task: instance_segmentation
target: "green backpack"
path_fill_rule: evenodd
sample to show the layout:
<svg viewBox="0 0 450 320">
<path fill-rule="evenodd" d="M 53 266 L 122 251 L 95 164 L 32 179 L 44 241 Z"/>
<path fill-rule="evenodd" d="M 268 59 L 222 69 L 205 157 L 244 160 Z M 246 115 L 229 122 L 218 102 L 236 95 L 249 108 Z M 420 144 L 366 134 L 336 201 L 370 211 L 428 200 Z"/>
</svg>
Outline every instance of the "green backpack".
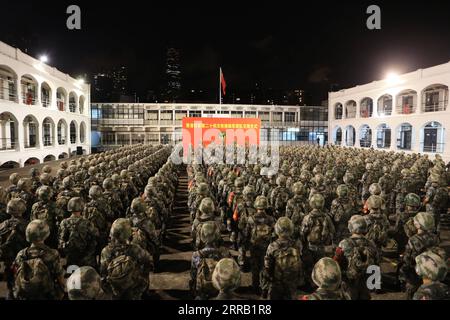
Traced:
<svg viewBox="0 0 450 320">
<path fill-rule="evenodd" d="M 27 248 L 25 254 L 26 259 L 20 263 L 18 267 L 15 282 L 15 286 L 16 296 L 27 299 L 38 299 L 41 297 L 45 297 L 46 294 L 50 293 L 53 287 L 53 281 L 49 270 L 47 266 L 41 258 L 41 253 L 34 257 L 30 256 Z"/>
<path fill-rule="evenodd" d="M 298 281 L 299 274 L 301 269 L 301 264 L 300 253 L 298 249 L 293 247 L 288 247 L 278 250 L 275 254 L 275 259 L 274 278 L 282 282 L 288 283 L 294 281 L 294 282 Z"/>
<path fill-rule="evenodd" d="M 255 220 L 255 225 L 252 230 L 251 241 L 252 244 L 258 246 L 265 246 L 269 244 L 270 242 L 272 234 L 272 227 L 265 223 L 256 223 L 256 221 Z"/>
<path fill-rule="evenodd" d="M 196 281 L 196 288 L 197 292 L 201 292 L 203 296 L 204 295 L 211 297 L 216 296 L 218 293 L 217 289 L 213 286 L 212 279 L 212 275 L 217 264 L 220 258 L 217 254 L 212 254 L 204 257 L 200 251 L 200 257 L 201 259 L 199 264 L 197 276 Z"/>
<path fill-rule="evenodd" d="M 348 279 L 355 280 L 366 274 L 367 268 L 371 265 L 377 264 L 376 257 L 376 252 L 374 252 L 366 245 L 361 245 L 356 242 L 353 239 L 349 238 L 352 244 L 352 249 L 351 254 L 347 257 L 348 265 L 346 273 Z"/>
<path fill-rule="evenodd" d="M 108 264 L 107 269 L 107 276 L 106 278 L 112 290 L 113 294 L 120 296 L 122 293 L 135 286 L 137 280 L 136 276 L 138 269 L 135 259 L 123 252 L 124 253 L 117 253 L 116 257 Z"/>
</svg>

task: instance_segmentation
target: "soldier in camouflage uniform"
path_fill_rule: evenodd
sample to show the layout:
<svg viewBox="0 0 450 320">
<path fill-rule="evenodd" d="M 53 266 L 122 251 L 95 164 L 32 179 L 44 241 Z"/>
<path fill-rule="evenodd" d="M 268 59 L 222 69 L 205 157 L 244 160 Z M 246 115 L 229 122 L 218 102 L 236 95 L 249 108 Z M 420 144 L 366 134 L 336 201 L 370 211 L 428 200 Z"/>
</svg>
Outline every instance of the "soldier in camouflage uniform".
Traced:
<svg viewBox="0 0 450 320">
<path fill-rule="evenodd" d="M 257 181 L 256 186 L 256 190 L 255 190 L 257 195 L 262 195 L 263 191 L 263 186 L 269 183 L 269 179 L 267 175 L 266 168 L 261 168 L 259 174 L 260 175 Z"/>
<path fill-rule="evenodd" d="M 412 299 L 414 293 L 420 285 L 420 280 L 415 271 L 415 265 L 416 267 L 415 259 L 418 255 L 428 250 L 439 251 L 438 247 L 439 245 L 439 237 L 434 233 L 435 225 L 434 218 L 432 214 L 424 212 L 418 212 L 413 219 L 414 223 L 417 230 L 417 234 L 413 235 L 409 240 L 406 246 L 400 268 L 400 281 L 404 284 L 408 299 Z"/>
<path fill-rule="evenodd" d="M 369 188 L 371 184 L 376 182 L 379 180 L 378 179 L 375 172 L 374 167 L 372 163 L 367 163 L 366 166 L 366 171 L 363 175 L 361 179 L 362 185 L 362 201 L 364 202 L 368 199 L 370 195 Z"/>
<path fill-rule="evenodd" d="M 355 208 L 352 202 L 349 198 L 349 191 L 347 185 L 343 184 L 338 186 L 336 191 L 338 198 L 334 199 L 331 205 L 330 215 L 334 223 L 336 232 L 335 235 L 334 243 L 338 243 L 345 238 L 349 236 L 348 223 L 352 215 L 357 214 L 358 212 L 358 208 Z"/>
<path fill-rule="evenodd" d="M 210 191 L 209 192 L 208 184 L 204 183 L 200 183 L 195 189 L 194 197 L 192 199 L 191 203 L 189 207 L 190 212 L 191 222 L 193 222 L 199 206 L 202 200 L 207 197 L 212 198 L 212 195 Z"/>
<path fill-rule="evenodd" d="M 132 226 L 133 230 L 132 244 L 133 243 L 138 245 L 152 255 L 154 270 L 158 266 L 160 254 L 160 241 L 156 232 L 155 226 L 151 220 L 147 213 L 148 209 L 144 201 L 140 198 L 135 198 L 132 202 L 130 209 L 130 214 L 128 217 Z"/>
<path fill-rule="evenodd" d="M 63 218 L 66 218 L 70 216 L 70 214 L 67 210 L 67 205 L 70 199 L 74 197 L 78 197 L 80 195 L 72 189 L 73 187 L 73 180 L 71 176 L 68 176 L 63 179 L 62 184 L 62 189 L 58 194 L 56 197 L 56 205 L 62 214 Z M 61 220 L 57 221 L 60 222 Z"/>
<path fill-rule="evenodd" d="M 62 221 L 59 228 L 58 244 L 58 248 L 62 254 L 66 257 L 67 263 L 66 261 L 67 266 L 75 265 L 80 266 L 89 266 L 96 267 L 96 253 L 98 238 L 99 237 L 98 230 L 93 226 L 91 222 L 82 216 L 84 209 L 84 203 L 82 199 L 78 197 L 76 197 L 69 200 L 67 209 L 72 215 Z"/>
<path fill-rule="evenodd" d="M 334 260 L 328 257 L 324 257 L 319 260 L 315 265 L 312 272 L 312 280 L 317 287 L 318 287 L 312 294 L 300 296 L 299 300 L 350 300 L 351 298 L 346 292 L 341 289 L 341 270 L 338 263 Z"/>
<path fill-rule="evenodd" d="M 120 191 L 116 189 L 113 180 L 110 178 L 105 178 L 102 185 L 104 190 L 102 198 L 108 203 L 111 211 L 106 217 L 110 225 L 116 219 L 123 215 L 124 208 L 123 207 L 120 195 Z"/>
<path fill-rule="evenodd" d="M 398 249 L 398 254 L 403 253 L 404 250 L 409 238 L 413 236 L 417 231 L 415 227 L 413 222 L 413 218 L 419 211 L 421 207 L 421 203 L 420 198 L 417 194 L 413 193 L 408 193 L 405 198 L 405 207 L 404 211 L 396 215 L 395 225 L 392 231 L 393 237 L 397 243 Z"/>
<path fill-rule="evenodd" d="M 356 184 L 355 178 L 354 174 L 349 171 L 348 171 L 344 174 L 343 178 L 343 182 L 347 187 L 349 192 L 348 193 L 349 200 L 353 202 L 353 205 L 357 208 L 362 208 L 362 202 L 357 189 Z"/>
<path fill-rule="evenodd" d="M 440 220 L 441 214 L 445 214 L 448 210 L 448 196 L 449 198 L 448 190 L 446 184 L 442 181 L 441 177 L 436 174 L 431 174 L 430 179 L 431 185 L 428 189 L 424 200 L 424 204 L 426 204 L 426 211 L 433 214 L 435 222 L 436 231 L 439 233 L 440 229 Z"/>
<path fill-rule="evenodd" d="M 0 223 L 10 218 L 10 216 L 7 212 L 7 194 L 4 188 L 0 186 Z"/>
<path fill-rule="evenodd" d="M 398 214 L 404 211 L 404 203 L 405 205 L 404 199 L 408 193 L 413 193 L 418 191 L 413 188 L 414 184 L 410 177 L 410 170 L 408 169 L 403 169 L 402 168 L 401 173 L 402 178 L 398 180 L 395 190 L 396 194 L 395 204 L 396 208 L 396 213 Z"/>
<path fill-rule="evenodd" d="M 58 169 L 57 172 L 56 177 L 53 182 L 52 186 L 54 191 L 55 191 L 55 196 L 61 191 L 62 187 L 62 182 L 63 180 L 67 175 L 66 171 L 63 169 Z"/>
<path fill-rule="evenodd" d="M 53 195 L 51 188 L 45 185 L 43 185 L 38 188 L 36 194 L 37 194 L 38 202 L 34 203 L 32 207 L 30 220 L 35 220 L 37 219 L 45 221 L 49 227 L 50 231 L 50 234 L 45 243 L 51 247 L 57 247 L 57 227 L 60 220 L 61 222 L 63 213 L 59 210 L 55 203 L 52 199 Z"/>
<path fill-rule="evenodd" d="M 286 208 L 288 201 L 291 197 L 291 193 L 286 187 L 286 177 L 283 175 L 279 175 L 276 180 L 277 187 L 274 188 L 271 193 L 269 198 L 269 202 L 270 206 L 274 209 L 273 214 L 276 219 L 285 215 L 286 213 Z"/>
<path fill-rule="evenodd" d="M 227 199 L 228 210 L 227 215 L 227 230 L 231 231 L 230 240 L 233 244 L 236 250 L 238 247 L 238 229 L 239 217 L 238 206 L 244 202 L 243 195 L 242 193 L 245 185 L 244 179 L 240 177 L 235 179 L 233 191 L 228 194 Z"/>
<path fill-rule="evenodd" d="M 100 273 L 106 291 L 111 293 L 114 300 L 139 300 L 148 288 L 149 274 L 152 268 L 151 258 L 150 254 L 139 246 L 128 242 L 132 234 L 132 228 L 128 219 L 120 218 L 115 221 L 111 227 L 110 236 L 110 243 L 102 250 L 100 262 Z"/>
<path fill-rule="evenodd" d="M 89 195 L 90 200 L 85 206 L 83 212 L 83 217 L 91 222 L 98 234 L 96 254 L 100 254 L 100 253 L 103 248 L 108 242 L 108 238 L 109 230 L 111 223 L 114 219 L 111 208 L 109 204 L 103 197 L 103 192 L 100 186 L 96 185 L 90 186 Z"/>
<path fill-rule="evenodd" d="M 306 197 L 305 189 L 302 182 L 295 182 L 292 187 L 292 191 L 294 195 L 287 203 L 286 208 L 286 217 L 290 218 L 294 226 L 294 231 L 293 236 L 294 240 L 299 238 L 299 232 L 303 219 L 306 214 L 307 210 L 305 207 Z"/>
<path fill-rule="evenodd" d="M 389 215 L 395 212 L 395 191 L 394 193 L 395 186 L 395 182 L 393 176 L 391 175 L 389 167 L 385 166 L 383 168 L 383 176 L 378 180 L 378 184 L 380 185 L 381 190 L 382 190 L 380 195 L 384 200 L 386 204 L 386 208 Z"/>
<path fill-rule="evenodd" d="M 25 231 L 28 223 L 22 216 L 26 210 L 26 206 L 23 200 L 15 198 L 9 201 L 7 207 L 6 211 L 10 217 L 10 218 L 0 224 L 0 260 L 5 264 L 4 275 L 7 285 L 8 293 L 8 299 L 13 299 L 14 274 L 13 272 L 12 265 L 18 252 L 28 246 L 25 235 Z"/>
<path fill-rule="evenodd" d="M 28 220 L 29 220 L 31 214 L 31 210 L 33 205 L 36 201 L 35 196 L 35 192 L 31 192 L 32 186 L 31 182 L 32 183 L 31 179 L 27 178 L 21 178 L 18 182 L 17 186 L 20 193 L 19 192 L 18 198 L 22 199 L 26 204 L 27 208 L 26 213 L 25 211 L 24 218 Z"/>
<path fill-rule="evenodd" d="M 254 187 L 251 185 L 249 185 L 244 188 L 243 195 L 243 201 L 239 203 L 236 209 L 237 214 L 238 218 L 238 249 L 239 253 L 238 258 L 238 263 L 241 267 L 245 267 L 246 253 L 248 249 L 248 244 L 246 241 L 244 231 L 245 233 L 246 226 L 248 219 L 256 213 L 256 209 L 254 208 L 254 204 L 256 193 Z"/>
<path fill-rule="evenodd" d="M 130 206 L 132 199 L 133 199 L 138 196 L 138 192 L 136 188 L 132 182 L 129 176 L 129 174 L 127 170 L 122 170 L 120 173 L 121 182 L 120 185 L 120 189 L 125 190 L 126 197 L 123 201 L 123 207 L 125 208 Z"/>
<path fill-rule="evenodd" d="M 95 269 L 89 266 L 83 266 L 73 272 L 67 281 L 67 291 L 69 300 L 108 300 L 102 288 L 102 283 L 101 278 Z"/>
<path fill-rule="evenodd" d="M 229 258 L 222 258 L 217 264 L 212 275 L 212 282 L 214 286 L 220 293 L 212 300 L 240 300 L 240 297 L 233 292 L 240 286 L 241 280 L 241 275 L 239 267 L 233 259 Z"/>
<path fill-rule="evenodd" d="M 20 192 L 17 185 L 20 179 L 21 179 L 18 173 L 12 173 L 9 177 L 10 186 L 6 189 L 7 196 L 6 200 L 7 202 L 13 198 L 14 198 L 18 197 Z"/>
<path fill-rule="evenodd" d="M 368 230 L 367 220 L 363 216 L 357 215 L 353 215 L 349 221 L 348 226 L 351 236 L 341 241 L 336 249 L 334 260 L 339 262 L 344 277 L 344 288 L 348 293 L 352 300 L 369 300 L 371 296 L 366 284 L 367 278 L 367 268 L 372 265 L 379 266 L 381 259 L 379 251 L 374 242 L 368 239 L 365 235 Z"/>
<path fill-rule="evenodd" d="M 26 238 L 31 246 L 21 250 L 17 255 L 13 267 L 15 271 L 15 276 L 14 295 L 16 299 L 23 300 L 47 300 L 62 299 L 64 291 L 65 283 L 64 278 L 65 272 L 62 267 L 60 257 L 58 251 L 50 248 L 43 243 L 50 234 L 49 228 L 45 221 L 39 220 L 34 220 L 28 224 L 26 231 Z"/>
<path fill-rule="evenodd" d="M 215 292 L 212 282 L 212 276 L 216 263 L 222 259 L 231 257 L 229 250 L 224 247 L 219 245 L 220 231 L 215 223 L 209 220 L 201 225 L 199 234 L 200 242 L 204 244 L 203 248 L 193 253 L 191 263 L 191 273 L 190 288 L 193 295 L 199 299 L 208 299 L 213 297 L 218 292 Z"/>
<path fill-rule="evenodd" d="M 367 207 L 370 213 L 364 216 L 366 218 L 368 226 L 368 231 L 366 235 L 368 239 L 373 241 L 376 245 L 379 250 L 387 244 L 388 238 L 388 234 L 390 226 L 389 222 L 385 214 L 382 212 L 384 203 L 382 197 L 375 195 L 371 195 L 367 200 Z"/>
<path fill-rule="evenodd" d="M 210 198 L 204 198 L 200 204 L 199 209 L 200 212 L 197 217 L 194 221 L 192 225 L 191 234 L 194 248 L 198 249 L 202 248 L 204 244 L 201 242 L 201 238 L 199 237 L 201 228 L 202 225 L 210 220 L 216 224 L 218 230 L 222 231 L 223 225 L 221 219 L 215 215 L 215 206 L 213 200 Z M 221 242 L 221 238 L 217 241 Z"/>
<path fill-rule="evenodd" d="M 38 169 L 36 168 L 32 168 L 31 170 L 30 168 L 29 174 L 31 182 L 31 187 L 30 192 L 34 194 L 38 188 L 42 185 L 40 181 L 40 173 Z"/>
<path fill-rule="evenodd" d="M 266 213 L 268 206 L 268 199 L 264 196 L 258 196 L 255 201 L 254 206 L 256 210 L 253 216 L 250 216 L 247 220 L 244 231 L 244 236 L 250 250 L 250 263 L 252 270 L 252 281 L 253 289 L 258 293 L 260 292 L 260 276 L 264 266 L 264 257 L 268 247 L 273 237 L 273 228 L 275 223 L 274 218 Z M 261 288 L 262 289 L 267 292 L 268 288 Z"/>
<path fill-rule="evenodd" d="M 321 258 L 326 255 L 326 250 L 332 243 L 333 237 L 334 239 L 335 229 L 333 223 L 328 215 L 323 210 L 325 200 L 321 194 L 316 193 L 312 195 L 309 201 L 309 204 L 312 209 L 312 211 L 304 217 L 300 230 L 300 238 L 302 242 L 304 259 L 303 260 L 306 274 L 310 274 L 315 263 Z"/>
<path fill-rule="evenodd" d="M 430 250 L 419 255 L 415 258 L 416 264 L 416 272 L 422 279 L 422 284 L 415 293 L 413 297 L 414 300 L 450 300 L 450 290 L 448 286 L 441 282 L 445 277 L 448 271 L 448 267 L 444 257 L 442 257 Z"/>
<path fill-rule="evenodd" d="M 268 246 L 264 260 L 264 267 L 261 279 L 262 283 L 261 287 L 268 289 L 268 298 L 271 300 L 288 300 L 292 299 L 297 288 L 303 283 L 301 254 L 302 250 L 300 242 L 296 242 L 292 238 L 294 230 L 294 226 L 291 220 L 286 217 L 280 217 L 275 225 L 275 232 L 278 238 Z"/>
</svg>

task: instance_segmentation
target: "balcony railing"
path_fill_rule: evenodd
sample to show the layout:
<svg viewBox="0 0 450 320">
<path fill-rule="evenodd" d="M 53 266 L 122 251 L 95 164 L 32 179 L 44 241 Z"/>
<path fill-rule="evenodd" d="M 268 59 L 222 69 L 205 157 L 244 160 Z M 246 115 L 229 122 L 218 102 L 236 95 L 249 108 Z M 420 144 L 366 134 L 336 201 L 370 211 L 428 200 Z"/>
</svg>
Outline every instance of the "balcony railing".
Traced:
<svg viewBox="0 0 450 320">
<path fill-rule="evenodd" d="M 17 144 L 17 139 L 5 138 L 0 138 L 0 150 L 13 150 L 16 148 Z"/>
<path fill-rule="evenodd" d="M 76 103 L 72 102 L 70 103 L 69 104 L 69 108 L 70 112 L 74 113 L 76 110 Z"/>
<path fill-rule="evenodd" d="M 361 139 L 360 142 L 360 146 L 363 147 L 367 148 L 371 146 L 371 140 L 367 139 Z"/>
<path fill-rule="evenodd" d="M 416 106 L 412 104 L 406 104 L 402 105 L 397 105 L 396 108 L 396 113 L 399 114 L 410 114 L 415 113 L 416 109 Z"/>
<path fill-rule="evenodd" d="M 444 149 L 444 143 L 428 144 L 424 144 L 423 142 L 421 143 L 423 150 L 422 148 L 423 152 L 438 153 L 442 153 Z"/>
<path fill-rule="evenodd" d="M 432 112 L 445 111 L 448 103 L 448 100 L 442 100 L 444 101 L 432 102 L 427 102 L 423 103 L 423 111 L 426 112 Z"/>
<path fill-rule="evenodd" d="M 29 140 L 31 141 L 27 141 L 24 146 L 26 148 L 33 148 L 37 147 L 37 142 L 34 140 Z"/>
<path fill-rule="evenodd" d="M 44 146 L 52 146 L 52 141 L 51 136 L 44 136 L 44 142 L 43 140 Z"/>
<path fill-rule="evenodd" d="M 27 105 L 35 105 L 36 103 L 36 98 L 34 94 L 30 93 L 25 93 L 23 94 L 22 95 L 22 102 Z"/>
<path fill-rule="evenodd" d="M 354 118 L 356 117 L 356 109 L 354 110 L 347 111 L 346 116 L 347 119 Z"/>
<path fill-rule="evenodd" d="M 42 98 L 42 106 L 46 108 L 50 106 L 50 99 L 48 98 Z"/>
</svg>

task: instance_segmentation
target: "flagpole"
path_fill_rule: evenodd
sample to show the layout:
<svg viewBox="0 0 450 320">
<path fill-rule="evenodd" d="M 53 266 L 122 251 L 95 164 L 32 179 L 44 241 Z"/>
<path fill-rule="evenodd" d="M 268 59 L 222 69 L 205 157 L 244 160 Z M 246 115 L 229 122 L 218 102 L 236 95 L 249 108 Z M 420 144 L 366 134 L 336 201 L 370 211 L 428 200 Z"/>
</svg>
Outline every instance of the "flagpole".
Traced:
<svg viewBox="0 0 450 320">
<path fill-rule="evenodd" d="M 219 67 L 219 104 L 222 104 L 221 87 L 221 67 Z"/>
</svg>

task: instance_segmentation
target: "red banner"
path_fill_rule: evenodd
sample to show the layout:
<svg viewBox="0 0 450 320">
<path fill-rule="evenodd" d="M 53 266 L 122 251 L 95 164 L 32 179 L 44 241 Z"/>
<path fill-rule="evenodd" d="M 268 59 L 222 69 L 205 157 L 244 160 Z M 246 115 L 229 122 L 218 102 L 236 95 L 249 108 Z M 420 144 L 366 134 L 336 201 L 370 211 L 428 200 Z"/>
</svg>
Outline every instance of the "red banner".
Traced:
<svg viewBox="0 0 450 320">
<path fill-rule="evenodd" d="M 261 120 L 258 118 L 204 118 L 186 117 L 182 119 L 182 134 L 184 150 L 188 150 L 189 145 L 193 146 L 193 147 L 201 145 L 206 146 L 213 142 L 217 144 L 233 144 L 235 143 L 239 145 L 259 145 L 260 137 Z"/>
</svg>

